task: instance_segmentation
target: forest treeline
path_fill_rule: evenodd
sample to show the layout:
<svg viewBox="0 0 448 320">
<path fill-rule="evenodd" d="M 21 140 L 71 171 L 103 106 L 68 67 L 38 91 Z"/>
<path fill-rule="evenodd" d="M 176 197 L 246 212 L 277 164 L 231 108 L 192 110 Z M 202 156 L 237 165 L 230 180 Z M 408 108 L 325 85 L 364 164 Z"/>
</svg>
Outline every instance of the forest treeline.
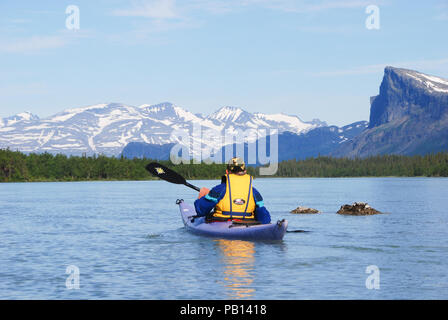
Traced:
<svg viewBox="0 0 448 320">
<path fill-rule="evenodd" d="M 438 153 L 421 156 L 419 155 L 412 156 L 392 155 L 373 156 L 367 158 L 357 159 L 322 157 L 312 158 L 298 161 L 294 160 L 290 160 L 279 163 L 279 167 L 277 172 L 277 176 L 284 177 L 385 177 L 389 176 L 412 177 L 424 176 L 429 177 L 448 177 L 448 153 Z"/>
<path fill-rule="evenodd" d="M 38 154 L 27 154 L 6 149 L 0 151 L 0 182 L 68 181 L 113 180 L 149 180 L 153 178 L 144 168 L 152 160 L 146 159 L 131 159 L 100 156 L 80 157 L 76 156 L 54 155 L 48 153 Z M 320 157 L 297 161 L 291 160 L 279 163 L 276 177 L 336 177 L 403 176 L 409 177 L 420 176 L 448 177 L 448 153 L 439 153 L 422 156 L 406 156 L 392 155 L 378 156 L 361 159 L 355 159 Z M 174 165 L 169 161 L 158 161 L 161 163 L 172 168 L 187 179 L 219 179 L 225 170 L 225 164 L 188 164 Z M 250 174 L 257 176 L 258 169 L 249 166 L 248 170 Z"/>
</svg>

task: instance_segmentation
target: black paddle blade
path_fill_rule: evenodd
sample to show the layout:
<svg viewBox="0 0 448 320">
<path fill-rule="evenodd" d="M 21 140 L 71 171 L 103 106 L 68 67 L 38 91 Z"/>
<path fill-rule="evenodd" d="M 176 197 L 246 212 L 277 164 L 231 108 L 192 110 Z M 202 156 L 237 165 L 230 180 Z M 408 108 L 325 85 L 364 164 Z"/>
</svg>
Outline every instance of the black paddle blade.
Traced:
<svg viewBox="0 0 448 320">
<path fill-rule="evenodd" d="M 186 179 L 176 172 L 158 163 L 153 162 L 147 165 L 146 168 L 151 174 L 161 179 L 171 183 L 178 184 L 182 184 L 191 188 L 197 191 L 201 191 L 199 190 L 201 189 L 187 182 Z"/>
<path fill-rule="evenodd" d="M 180 184 L 186 184 L 186 179 L 174 171 L 158 163 L 153 162 L 147 165 L 146 168 L 151 174 L 161 179 L 171 183 Z"/>
</svg>

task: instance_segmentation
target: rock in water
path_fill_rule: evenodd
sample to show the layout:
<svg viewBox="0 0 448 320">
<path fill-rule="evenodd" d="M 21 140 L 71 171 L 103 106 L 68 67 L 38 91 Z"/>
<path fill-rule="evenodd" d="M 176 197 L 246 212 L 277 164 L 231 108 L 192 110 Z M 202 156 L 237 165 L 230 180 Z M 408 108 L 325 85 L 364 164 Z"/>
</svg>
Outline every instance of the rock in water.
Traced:
<svg viewBox="0 0 448 320">
<path fill-rule="evenodd" d="M 369 215 L 379 214 L 383 213 L 373 208 L 369 205 L 367 203 L 357 202 L 356 202 L 351 205 L 346 204 L 342 206 L 341 207 L 337 212 L 338 214 L 349 215 Z"/>
<path fill-rule="evenodd" d="M 291 211 L 291 213 L 302 214 L 314 214 L 319 213 L 321 212 L 316 209 L 304 207 L 303 207 L 300 206 L 295 209 Z"/>
</svg>

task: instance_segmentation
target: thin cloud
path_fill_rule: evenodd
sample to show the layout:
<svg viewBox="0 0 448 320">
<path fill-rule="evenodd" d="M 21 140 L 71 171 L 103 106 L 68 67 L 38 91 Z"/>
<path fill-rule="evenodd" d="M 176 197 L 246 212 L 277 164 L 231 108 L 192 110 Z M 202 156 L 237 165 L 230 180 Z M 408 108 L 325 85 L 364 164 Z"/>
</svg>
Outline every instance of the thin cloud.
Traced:
<svg viewBox="0 0 448 320">
<path fill-rule="evenodd" d="M 355 67 L 346 69 L 325 71 L 313 73 L 310 75 L 317 77 L 329 77 L 340 76 L 363 75 L 379 73 L 383 72 L 386 66 L 392 66 L 401 68 L 418 69 L 434 69 L 439 68 L 443 66 L 448 66 L 448 58 L 442 58 L 444 59 L 430 60 L 423 60 L 391 63 L 375 64 Z"/>
<path fill-rule="evenodd" d="M 82 31 L 68 31 L 64 30 L 55 35 L 39 35 L 28 37 L 11 40 L 6 38 L 0 39 L 0 53 L 16 53 L 31 54 L 39 52 L 44 50 L 61 48 L 74 43 L 76 39 L 91 37 L 90 32 L 86 30 Z"/>
<path fill-rule="evenodd" d="M 300 1 L 292 0 L 185 0 L 176 2 L 176 0 L 140 0 L 131 2 L 131 7 L 123 9 L 114 9 L 111 14 L 118 16 L 143 17 L 155 19 L 169 19 L 184 18 L 188 15 L 193 15 L 201 11 L 216 14 L 228 13 L 256 7 L 294 13 L 302 13 L 315 12 L 336 9 L 351 9 L 365 7 L 373 1 L 361 0 L 348 0 L 318 1 L 304 0 Z"/>
<path fill-rule="evenodd" d="M 24 24 L 31 23 L 32 20 L 30 19 L 17 18 L 15 19 L 9 19 L 8 22 L 14 24 Z"/>
<path fill-rule="evenodd" d="M 63 37 L 59 36 L 32 36 L 34 37 L 24 38 L 14 41 L 5 41 L 2 43 L 0 43 L 0 52 L 9 53 L 33 53 L 44 49 L 57 48 L 64 47 L 67 43 L 67 39 Z"/>
<path fill-rule="evenodd" d="M 298 13 L 304 13 L 324 11 L 328 10 L 337 9 L 352 9 L 356 8 L 365 7 L 371 3 L 371 1 L 354 0 L 334 1 L 301 1 L 279 0 L 275 1 L 269 0 L 247 0 L 248 3 L 257 4 L 264 7 L 283 11 L 287 12 Z"/>
<path fill-rule="evenodd" d="M 297 28 L 298 31 L 307 33 L 326 34 L 346 34 L 356 32 L 357 30 L 352 27 L 348 26 L 337 26 L 315 25 L 304 25 L 306 26 L 301 26 Z"/>
<path fill-rule="evenodd" d="M 309 11 L 319 11 L 335 9 L 351 9 L 365 7 L 371 4 L 372 1 L 330 1 L 328 2 L 323 2 L 319 4 L 315 5 L 311 5 L 306 9 Z"/>
<path fill-rule="evenodd" d="M 119 9 L 113 10 L 112 14 L 116 16 L 136 17 L 140 17 L 156 19 L 172 19 L 180 17 L 176 5 L 175 0 L 153 0 L 149 1 L 145 1 L 133 2 L 132 8 L 124 9 Z"/>
<path fill-rule="evenodd" d="M 185 6 L 178 6 L 175 0 L 141 0 L 139 1 L 133 1 L 129 8 L 116 9 L 111 12 L 112 16 L 129 17 L 139 17 L 144 19 L 133 21 L 134 29 L 131 34 L 137 38 L 137 39 L 144 40 L 151 34 L 193 27 L 198 25 L 195 20 L 190 18 L 186 9 Z M 120 35 L 113 36 L 118 39 L 124 35 L 128 38 L 128 33 L 123 33 Z M 129 39 L 124 40 L 128 41 Z"/>
<path fill-rule="evenodd" d="M 190 0 L 187 5 L 188 7 L 198 9 L 212 13 L 222 14 L 249 8 L 256 7 L 274 10 L 291 13 L 305 13 L 322 11 L 334 9 L 350 9 L 364 7 L 370 4 L 373 1 L 359 0 L 338 0 L 328 1 L 304 0 L 300 1 L 292 0 Z"/>
<path fill-rule="evenodd" d="M 145 18 L 138 21 L 133 21 L 134 30 L 131 32 L 140 40 L 144 39 L 153 34 L 172 30 L 190 28 L 196 28 L 203 25 L 207 15 L 229 14 L 255 8 L 259 8 L 297 14 L 303 13 L 318 12 L 337 9 L 351 9 L 364 7 L 372 3 L 371 1 L 361 0 L 348 0 L 318 1 L 304 0 L 300 1 L 292 0 L 184 0 L 180 1 L 172 0 L 133 0 L 127 8 L 120 8 L 111 11 L 111 15 L 125 17 L 136 17 Z M 318 29 L 313 32 L 325 32 L 325 30 Z M 122 37 L 119 35 L 114 35 L 115 40 Z"/>
</svg>

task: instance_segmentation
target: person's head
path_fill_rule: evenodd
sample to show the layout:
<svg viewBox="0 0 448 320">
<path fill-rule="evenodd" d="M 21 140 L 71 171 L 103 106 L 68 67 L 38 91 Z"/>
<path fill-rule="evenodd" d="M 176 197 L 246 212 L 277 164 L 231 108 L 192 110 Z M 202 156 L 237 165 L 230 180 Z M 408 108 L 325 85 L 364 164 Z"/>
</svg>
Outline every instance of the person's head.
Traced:
<svg viewBox="0 0 448 320">
<path fill-rule="evenodd" d="M 246 173 L 246 169 L 244 161 L 240 158 L 236 157 L 230 160 L 227 165 L 227 169 L 226 171 L 227 173 L 243 175 Z"/>
</svg>

